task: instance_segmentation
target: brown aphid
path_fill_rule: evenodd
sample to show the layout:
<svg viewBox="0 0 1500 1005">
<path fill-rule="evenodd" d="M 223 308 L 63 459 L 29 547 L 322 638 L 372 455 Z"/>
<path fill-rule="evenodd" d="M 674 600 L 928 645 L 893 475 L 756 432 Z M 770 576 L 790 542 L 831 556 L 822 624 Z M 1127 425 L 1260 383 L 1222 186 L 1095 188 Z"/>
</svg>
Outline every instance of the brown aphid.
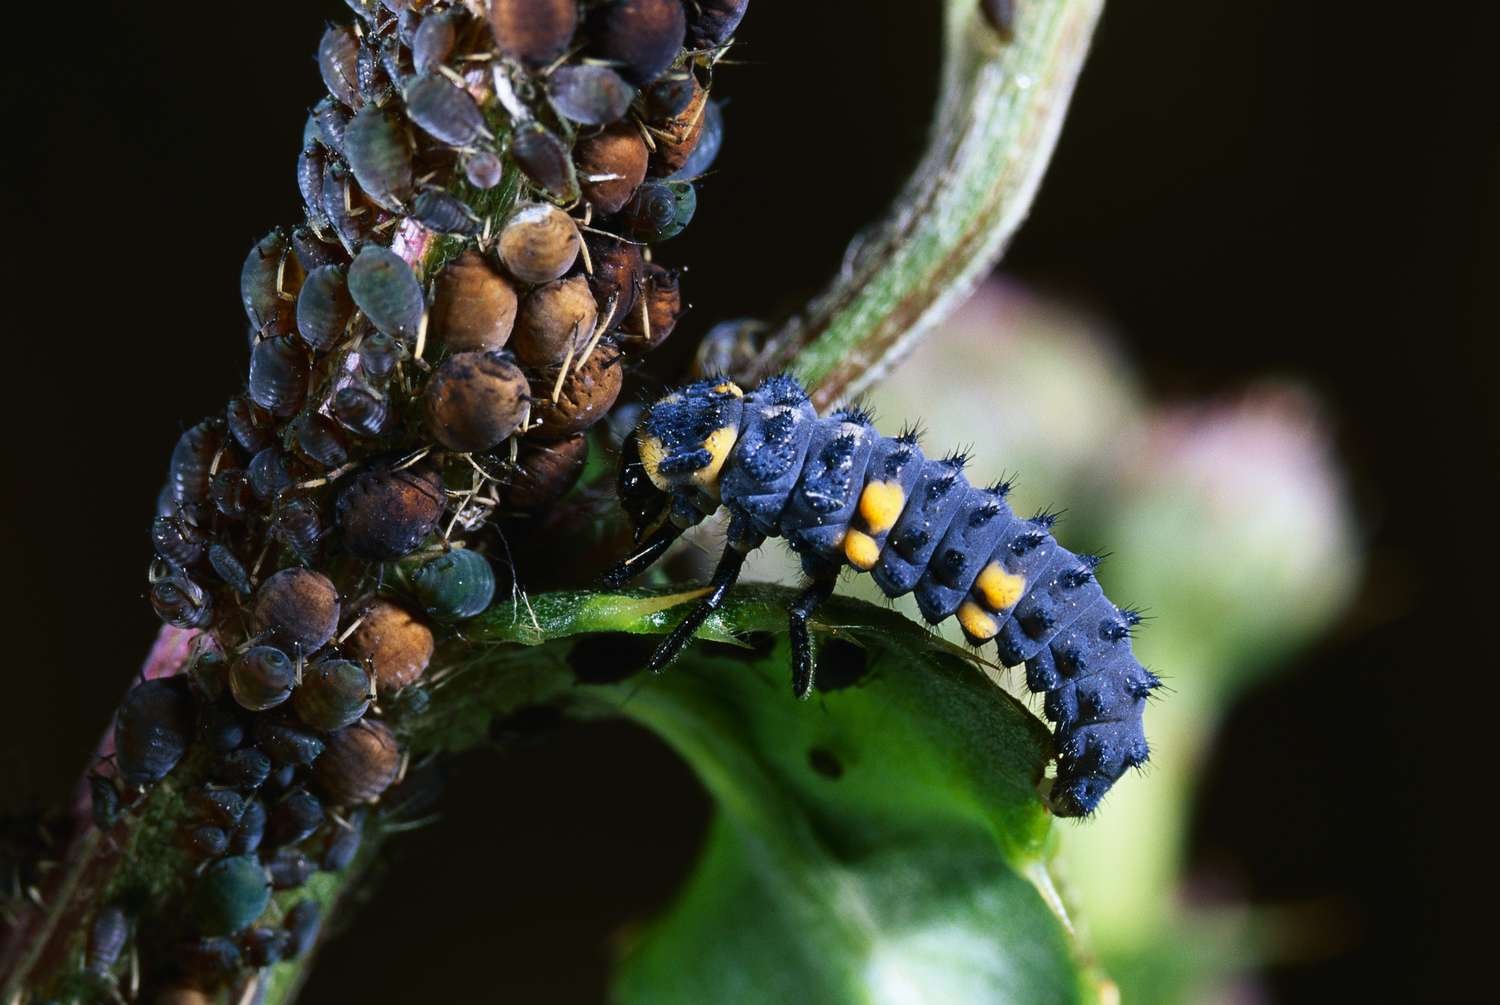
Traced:
<svg viewBox="0 0 1500 1005">
<path fill-rule="evenodd" d="M 331 95 L 348 107 L 357 109 L 363 103 L 359 92 L 357 66 L 360 48 L 357 36 L 350 26 L 334 26 L 328 28 L 321 40 L 318 49 L 318 65 L 323 80 Z"/>
<path fill-rule="evenodd" d="M 402 755 L 400 746 L 391 730 L 379 721 L 367 719 L 327 735 L 325 750 L 314 766 L 314 776 L 319 786 L 331 803 L 345 806 L 374 801 L 394 782 L 399 772 Z"/>
<path fill-rule="evenodd" d="M 286 334 L 293 331 L 295 303 L 303 278 L 301 266 L 291 251 L 290 244 L 285 234 L 278 228 L 265 236 L 251 249 L 242 266 L 240 281 L 242 302 L 251 325 L 257 332 L 268 335 Z"/>
<path fill-rule="evenodd" d="M 584 197 L 602 214 L 608 215 L 618 212 L 629 200 L 645 177 L 650 153 L 639 130 L 629 123 L 618 123 L 598 133 L 579 139 L 573 151 Z"/>
<path fill-rule="evenodd" d="M 691 98 L 679 112 L 661 120 L 650 122 L 655 142 L 655 150 L 651 162 L 651 174 L 658 176 L 672 175 L 682 167 L 696 148 L 702 136 L 707 118 L 706 112 L 709 93 L 692 75 L 687 75 L 693 86 Z"/>
<path fill-rule="evenodd" d="M 573 220 L 558 207 L 540 203 L 519 206 L 508 218 L 499 235 L 498 254 L 502 263 L 513 276 L 525 283 L 540 284 L 559 278 L 571 268 L 578 255 L 581 242 L 580 234 Z"/>
<path fill-rule="evenodd" d="M 542 125 L 534 122 L 518 126 L 511 140 L 510 152 L 517 165 L 530 181 L 559 203 L 569 204 L 579 199 L 580 189 L 569 148 L 562 140 Z M 479 187 L 491 187 L 499 181 L 498 177 L 491 185 Z"/>
<path fill-rule="evenodd" d="M 583 274 L 549 282 L 533 290 L 523 301 L 517 316 L 512 347 L 518 357 L 529 366 L 538 367 L 561 364 L 583 352 L 594 333 L 598 310 L 592 289 Z"/>
<path fill-rule="evenodd" d="M 597 64 L 582 64 L 558 67 L 548 78 L 548 92 L 554 108 L 565 118 L 586 126 L 606 125 L 620 120 L 628 111 L 636 92 L 614 69 Z"/>
<path fill-rule="evenodd" d="M 437 278 L 429 323 L 430 334 L 454 352 L 486 351 L 502 348 L 511 336 L 518 305 L 516 293 L 508 280 L 497 271 L 478 253 L 471 249 L 447 264 Z"/>
<path fill-rule="evenodd" d="M 657 347 L 670 336 L 684 311 L 681 293 L 679 272 L 649 262 L 645 267 L 645 276 L 641 293 L 633 309 L 620 325 L 617 340 L 621 349 L 630 354 L 643 354 Z"/>
<path fill-rule="evenodd" d="M 619 352 L 611 347 L 601 345 L 594 350 L 583 364 L 575 369 L 563 380 L 558 400 L 554 402 L 550 399 L 559 371 L 542 371 L 533 387 L 534 401 L 532 408 L 533 421 L 541 424 L 529 434 L 537 440 L 550 441 L 562 439 L 589 428 L 606 415 L 618 397 L 623 383 L 623 369 Z"/>
<path fill-rule="evenodd" d="M 682 0 L 618 0 L 597 12 L 600 55 L 617 66 L 624 77 L 638 86 L 649 83 L 672 65 L 684 43 L 686 32 L 686 18 Z"/>
<path fill-rule="evenodd" d="M 374 561 L 394 560 L 415 551 L 437 526 L 446 506 L 446 497 L 440 475 L 428 465 L 415 465 L 401 470 L 368 470 L 354 477 L 337 499 L 337 519 L 345 549 L 358 558 Z"/>
<path fill-rule="evenodd" d="M 340 603 L 337 588 L 326 576 L 308 569 L 294 567 L 282 570 L 267 578 L 256 591 L 252 609 L 252 622 L 255 632 L 288 649 L 299 646 L 301 653 L 312 653 L 327 643 L 336 632 L 340 615 Z"/>
<path fill-rule="evenodd" d="M 396 691 L 417 681 L 427 668 L 434 651 L 434 636 L 426 625 L 403 607 L 384 599 L 377 599 L 361 614 L 359 624 L 343 643 L 343 649 L 351 657 L 365 661 L 371 668 L 379 689 L 384 692 Z"/>
<path fill-rule="evenodd" d="M 544 511 L 571 489 L 582 474 L 589 452 L 588 437 L 582 432 L 553 442 L 523 442 L 510 475 L 500 486 L 499 495 L 503 510 L 516 513 L 534 513 Z"/>
<path fill-rule="evenodd" d="M 525 377 L 506 352 L 461 352 L 444 360 L 429 380 L 424 393 L 424 406 L 428 430 L 437 441 L 449 449 L 462 452 L 483 451 L 494 447 L 517 430 L 525 417 L 528 399 L 528 385 Z"/>
<path fill-rule="evenodd" d="M 475 153 L 464 162 L 465 177 L 476 189 L 487 190 L 500 184 L 504 175 L 504 165 L 498 155 L 488 150 Z"/>
<path fill-rule="evenodd" d="M 501 52 L 535 68 L 544 66 L 565 54 L 577 27 L 578 13 L 577 0 L 491 0 L 489 14 L 492 31 Z"/>
<path fill-rule="evenodd" d="M 640 245 L 604 234 L 592 233 L 586 237 L 593 270 L 589 280 L 601 309 L 608 311 L 613 300 L 610 327 L 617 327 L 633 310 L 644 274 L 644 261 Z"/>
</svg>

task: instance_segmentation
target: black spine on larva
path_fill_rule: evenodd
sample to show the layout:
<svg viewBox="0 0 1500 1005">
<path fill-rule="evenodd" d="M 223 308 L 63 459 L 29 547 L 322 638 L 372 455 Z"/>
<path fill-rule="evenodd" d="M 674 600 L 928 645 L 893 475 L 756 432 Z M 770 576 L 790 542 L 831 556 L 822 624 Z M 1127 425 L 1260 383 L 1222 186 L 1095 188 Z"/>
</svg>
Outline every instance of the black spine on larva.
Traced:
<svg viewBox="0 0 1500 1005">
<path fill-rule="evenodd" d="M 758 544 L 757 535 L 785 537 L 815 576 L 847 563 L 870 573 L 891 598 L 914 591 L 923 615 L 934 624 L 957 613 L 968 638 L 977 645 L 993 640 L 1005 666 L 1026 665 L 1028 688 L 1045 694 L 1044 715 L 1056 724 L 1057 777 L 1051 802 L 1059 816 L 1090 814 L 1117 778 L 1149 757 L 1141 720 L 1145 702 L 1160 682 L 1133 657 L 1129 633 L 1137 618 L 1108 601 L 1094 577 L 1095 559 L 1066 550 L 1051 536 L 1051 516 L 1017 517 L 1005 503 L 1006 485 L 977 489 L 964 478 L 962 455 L 925 459 L 910 433 L 892 439 L 875 433 L 866 414 L 849 410 L 819 419 L 801 387 L 791 377 L 775 377 L 744 398 L 737 440 L 720 473 L 720 495 L 745 543 Z M 879 481 L 882 492 L 899 500 L 900 512 L 885 526 L 871 526 L 860 506 L 866 488 Z M 856 550 L 844 546 L 856 533 L 867 546 L 868 565 L 855 563 Z"/>
</svg>

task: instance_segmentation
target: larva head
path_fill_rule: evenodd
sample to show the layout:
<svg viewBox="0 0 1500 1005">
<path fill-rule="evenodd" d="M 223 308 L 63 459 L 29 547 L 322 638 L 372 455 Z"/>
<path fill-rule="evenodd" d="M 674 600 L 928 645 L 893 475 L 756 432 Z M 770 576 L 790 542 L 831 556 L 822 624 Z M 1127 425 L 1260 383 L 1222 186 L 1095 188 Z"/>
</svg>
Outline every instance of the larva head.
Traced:
<svg viewBox="0 0 1500 1005">
<path fill-rule="evenodd" d="M 670 394 L 653 405 L 636 433 L 640 462 L 645 475 L 660 492 L 669 493 L 685 490 L 697 490 L 717 500 L 719 473 L 738 439 L 743 393 L 740 388 L 726 379 L 708 379 L 695 382 Z"/>
</svg>

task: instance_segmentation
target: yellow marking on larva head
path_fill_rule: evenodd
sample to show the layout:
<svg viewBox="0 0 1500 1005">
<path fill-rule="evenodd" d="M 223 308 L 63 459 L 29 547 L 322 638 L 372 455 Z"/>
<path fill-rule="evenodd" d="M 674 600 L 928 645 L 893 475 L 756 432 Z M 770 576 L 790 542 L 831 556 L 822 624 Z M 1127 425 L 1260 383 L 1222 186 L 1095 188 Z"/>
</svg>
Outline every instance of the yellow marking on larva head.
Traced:
<svg viewBox="0 0 1500 1005">
<path fill-rule="evenodd" d="M 641 462 L 650 480 L 656 488 L 664 492 L 671 491 L 672 486 L 669 480 L 660 472 L 659 467 L 666 454 L 666 448 L 662 441 L 655 436 L 639 436 L 638 445 Z"/>
<path fill-rule="evenodd" d="M 1010 573 L 1003 569 L 998 562 L 991 561 L 981 570 L 974 584 L 974 592 L 990 611 L 1001 612 L 1009 610 L 1023 597 L 1026 587 L 1026 579 L 1022 575 Z"/>
<path fill-rule="evenodd" d="M 716 499 L 719 492 L 718 479 L 721 470 L 737 440 L 738 430 L 736 426 L 723 426 L 712 433 L 702 442 L 702 447 L 710 453 L 711 457 L 709 464 L 693 473 L 690 482 Z"/>
<path fill-rule="evenodd" d="M 871 535 L 885 534 L 894 526 L 907 502 L 900 482 L 872 481 L 862 491 L 859 503 L 859 513 Z"/>
<path fill-rule="evenodd" d="M 712 389 L 715 393 L 724 394 L 731 394 L 735 397 L 740 398 L 744 396 L 743 390 L 735 383 L 727 381 L 716 386 Z"/>
<path fill-rule="evenodd" d="M 879 558 L 880 548 L 872 537 L 858 530 L 850 528 L 844 536 L 843 549 L 846 558 L 852 566 L 862 571 L 867 571 L 874 567 Z"/>
<path fill-rule="evenodd" d="M 986 641 L 995 637 L 999 630 L 999 625 L 995 618 L 972 601 L 966 599 L 960 606 L 956 615 L 963 630 L 970 639 Z"/>
</svg>

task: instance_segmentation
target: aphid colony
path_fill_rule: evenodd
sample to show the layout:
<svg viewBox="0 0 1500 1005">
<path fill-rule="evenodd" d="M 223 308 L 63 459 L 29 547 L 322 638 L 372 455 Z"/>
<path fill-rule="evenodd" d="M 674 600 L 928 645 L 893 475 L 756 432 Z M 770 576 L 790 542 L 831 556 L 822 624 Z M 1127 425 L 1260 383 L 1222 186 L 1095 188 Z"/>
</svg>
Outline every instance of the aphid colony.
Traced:
<svg viewBox="0 0 1500 1005">
<path fill-rule="evenodd" d="M 993 642 L 1005 667 L 1025 664 L 1029 689 L 1045 693 L 1044 713 L 1056 726 L 1057 777 L 1050 798 L 1056 814 L 1087 815 L 1126 769 L 1143 765 L 1149 754 L 1142 723 L 1145 702 L 1161 682 L 1134 657 L 1129 639 L 1139 616 L 1108 601 L 1093 575 L 1098 559 L 1069 552 L 1051 536 L 1052 516 L 1017 517 L 1006 504 L 1008 484 L 974 487 L 965 479 L 963 454 L 927 459 L 910 431 L 893 438 L 877 433 L 867 412 L 846 408 L 820 419 L 795 378 L 771 377 L 749 395 L 723 378 L 696 381 L 656 402 L 628 442 L 619 479 L 620 498 L 635 527 L 640 549 L 612 570 L 609 581 L 618 586 L 649 566 L 687 529 L 724 506 L 729 512 L 728 542 L 705 598 L 659 646 L 648 665 L 659 672 L 677 656 L 734 585 L 746 556 L 770 537 L 784 537 L 813 581 L 789 611 L 793 693 L 802 698 L 812 693 L 815 666 L 807 620 L 833 591 L 842 567 L 868 572 L 892 599 L 912 592 L 924 617 L 933 625 L 955 615 L 968 641 L 977 647 Z"/>
<path fill-rule="evenodd" d="M 165 623 L 202 633 L 190 672 L 136 685 L 117 713 L 114 758 L 91 779 L 96 824 L 110 831 L 148 788 L 177 770 L 198 780 L 182 845 L 195 865 L 181 909 L 152 907 L 176 924 L 135 944 L 149 985 L 183 996 L 224 986 L 305 948 L 316 928 L 316 904 L 272 907 L 272 891 L 297 889 L 318 869 L 339 870 L 353 859 L 367 811 L 404 771 L 397 708 L 421 708 L 421 681 L 443 632 L 488 607 L 497 586 L 483 530 L 495 516 L 544 510 L 577 482 L 588 453 L 587 433 L 619 395 L 624 359 L 650 351 L 670 334 L 683 308 L 676 273 L 650 260 L 650 245 L 681 233 L 695 211 L 694 181 L 715 159 L 723 124 L 708 87 L 749 0 L 466 0 L 348 0 L 358 20 L 327 29 L 317 53 L 328 95 L 312 109 L 296 171 L 307 220 L 259 240 L 244 262 L 240 288 L 249 323 L 248 382 L 222 413 L 187 429 L 174 448 L 154 527 L 149 599 Z M 100 913 L 87 968 L 102 980 L 112 975 L 134 919 Z"/>
</svg>

